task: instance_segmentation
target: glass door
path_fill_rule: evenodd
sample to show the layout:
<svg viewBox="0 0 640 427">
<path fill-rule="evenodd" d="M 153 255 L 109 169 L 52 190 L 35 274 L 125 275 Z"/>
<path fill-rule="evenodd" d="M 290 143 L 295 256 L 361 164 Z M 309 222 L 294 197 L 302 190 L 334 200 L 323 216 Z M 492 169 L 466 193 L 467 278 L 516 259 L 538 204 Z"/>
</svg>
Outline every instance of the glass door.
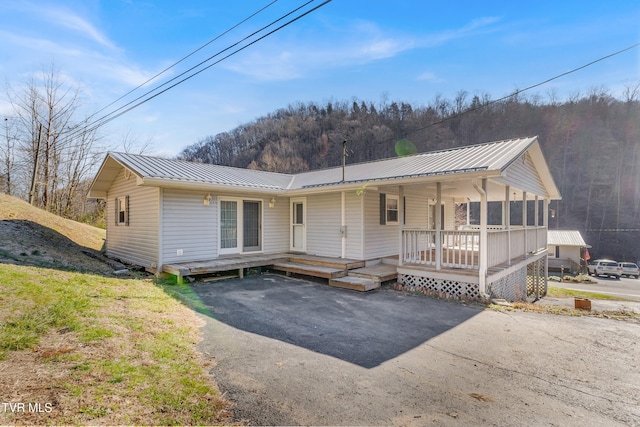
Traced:
<svg viewBox="0 0 640 427">
<path fill-rule="evenodd" d="M 257 251 L 261 250 L 261 201 L 255 201 L 243 200 L 243 252 Z"/>
<path fill-rule="evenodd" d="M 238 202 L 233 200 L 220 200 L 220 254 L 230 254 L 239 252 L 238 239 Z"/>
</svg>

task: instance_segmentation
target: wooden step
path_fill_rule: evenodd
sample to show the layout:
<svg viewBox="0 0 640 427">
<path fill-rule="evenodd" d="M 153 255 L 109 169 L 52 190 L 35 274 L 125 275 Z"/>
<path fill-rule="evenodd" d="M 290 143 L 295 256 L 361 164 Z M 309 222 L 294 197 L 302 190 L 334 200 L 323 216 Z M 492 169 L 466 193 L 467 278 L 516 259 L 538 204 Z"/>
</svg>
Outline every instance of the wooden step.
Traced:
<svg viewBox="0 0 640 427">
<path fill-rule="evenodd" d="M 324 257 L 311 256 L 302 255 L 289 255 L 289 262 L 293 263 L 332 268 L 339 269 L 351 269 L 363 267 L 365 266 L 365 261 Z"/>
<path fill-rule="evenodd" d="M 397 268 L 395 265 L 387 264 L 380 263 L 366 267 L 355 269 L 349 271 L 349 276 L 352 276 L 372 279 L 380 283 L 396 279 L 397 277 Z"/>
<path fill-rule="evenodd" d="M 329 285 L 333 287 L 341 288 L 359 291 L 364 292 L 376 289 L 380 287 L 380 283 L 372 279 L 365 278 L 352 276 L 348 276 L 329 280 Z"/>
<path fill-rule="evenodd" d="M 298 274 L 329 279 L 333 279 L 343 277 L 347 275 L 347 270 L 343 268 L 336 268 L 291 262 L 275 263 L 272 267 L 275 270 Z"/>
</svg>

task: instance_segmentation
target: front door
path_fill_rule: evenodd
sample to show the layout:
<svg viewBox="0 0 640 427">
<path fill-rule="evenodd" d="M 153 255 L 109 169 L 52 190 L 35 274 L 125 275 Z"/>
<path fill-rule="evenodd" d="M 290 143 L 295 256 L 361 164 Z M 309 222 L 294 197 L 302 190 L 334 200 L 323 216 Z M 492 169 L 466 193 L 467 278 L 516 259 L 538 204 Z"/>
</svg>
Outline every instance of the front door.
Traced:
<svg viewBox="0 0 640 427">
<path fill-rule="evenodd" d="M 291 199 L 291 241 L 290 250 L 296 252 L 306 252 L 306 201 L 303 197 L 297 199 Z"/>
<path fill-rule="evenodd" d="M 260 251 L 261 249 L 261 202 L 257 201 L 243 200 L 243 252 Z"/>
</svg>

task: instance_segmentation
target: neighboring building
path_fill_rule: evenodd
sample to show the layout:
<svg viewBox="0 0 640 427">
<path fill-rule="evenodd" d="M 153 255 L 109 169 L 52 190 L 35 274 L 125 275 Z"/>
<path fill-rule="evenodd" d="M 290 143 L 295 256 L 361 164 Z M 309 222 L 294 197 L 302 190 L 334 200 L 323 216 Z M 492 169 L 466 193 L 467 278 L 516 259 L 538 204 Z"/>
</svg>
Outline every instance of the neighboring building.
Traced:
<svg viewBox="0 0 640 427">
<path fill-rule="evenodd" d="M 590 246 L 586 244 L 579 231 L 575 230 L 549 230 L 547 239 L 548 241 L 548 266 L 549 270 L 562 271 L 575 274 L 586 271 L 586 261 L 588 261 L 588 249 Z"/>
<path fill-rule="evenodd" d="M 370 162 L 295 174 L 283 174 L 119 153 L 108 153 L 90 188 L 89 197 L 107 199 L 107 255 L 142 266 L 154 272 L 173 271 L 171 264 L 218 259 L 233 255 L 299 253 L 328 257 L 362 260 L 372 264 L 386 257 L 395 257 L 399 282 L 416 289 L 428 289 L 460 297 L 477 298 L 493 296 L 514 300 L 545 293 L 546 281 L 548 202 L 560 198 L 536 137 L 526 137 Z M 502 218 L 509 218 L 513 200 L 527 201 L 522 208 L 523 226 L 515 226 L 503 220 L 501 225 L 487 225 L 487 202 L 502 201 Z M 455 204 L 479 201 L 480 213 L 476 226 L 455 227 Z M 535 204 L 535 216 L 527 218 L 526 204 Z"/>
</svg>

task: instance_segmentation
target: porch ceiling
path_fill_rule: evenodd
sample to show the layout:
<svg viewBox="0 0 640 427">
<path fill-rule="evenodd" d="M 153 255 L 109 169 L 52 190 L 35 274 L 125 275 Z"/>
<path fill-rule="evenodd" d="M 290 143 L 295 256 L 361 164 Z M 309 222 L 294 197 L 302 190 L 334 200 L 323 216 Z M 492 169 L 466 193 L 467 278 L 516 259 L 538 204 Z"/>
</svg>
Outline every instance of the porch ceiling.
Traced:
<svg viewBox="0 0 640 427">
<path fill-rule="evenodd" d="M 456 202 L 463 202 L 472 201 L 476 202 L 480 201 L 480 195 L 474 187 L 474 179 L 444 180 L 441 186 L 442 198 L 454 198 Z M 505 184 L 488 179 L 487 184 L 487 197 L 488 201 L 505 201 Z M 432 198 L 436 198 L 436 182 L 424 184 L 414 184 L 404 185 L 405 191 L 424 193 L 426 197 Z M 512 186 L 510 189 L 509 201 L 521 201 L 523 198 L 523 190 Z M 377 186 L 382 192 L 384 188 L 397 189 L 397 185 L 393 186 Z M 536 195 L 529 193 L 527 195 L 528 200 L 532 200 Z M 545 195 L 537 195 L 542 199 Z M 480 185 L 480 180 L 476 180 L 478 185 Z"/>
</svg>

